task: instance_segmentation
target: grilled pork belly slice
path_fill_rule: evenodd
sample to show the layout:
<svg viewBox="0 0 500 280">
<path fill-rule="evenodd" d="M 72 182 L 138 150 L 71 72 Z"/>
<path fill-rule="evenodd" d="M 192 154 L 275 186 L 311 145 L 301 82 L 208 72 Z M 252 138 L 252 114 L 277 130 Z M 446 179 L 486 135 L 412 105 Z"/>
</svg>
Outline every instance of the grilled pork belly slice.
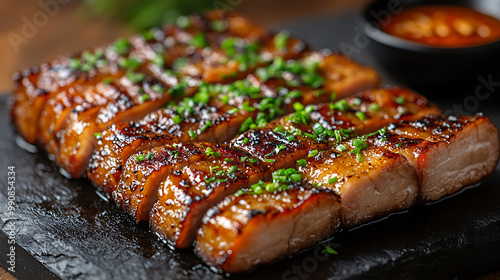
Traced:
<svg viewBox="0 0 500 280">
<path fill-rule="evenodd" d="M 217 207 L 210 210 L 197 234 L 195 251 L 204 261 L 229 273 L 236 273 L 245 271 L 259 264 L 267 263 L 282 257 L 290 255 L 302 249 L 309 247 L 339 231 L 340 225 L 338 196 L 332 191 L 325 189 L 308 186 L 296 186 L 290 185 L 287 190 L 273 193 L 264 192 L 258 195 L 246 194 L 238 196 L 230 196 L 223 200 Z"/>
<path fill-rule="evenodd" d="M 276 59 L 265 71 L 273 72 L 294 69 L 308 68 L 309 74 L 318 78 L 311 69 L 321 69 L 315 74 L 336 78 L 330 82 L 328 78 L 320 78 L 321 83 L 317 84 L 316 88 L 311 85 L 307 85 L 301 80 L 300 75 L 278 75 L 279 77 L 271 78 L 264 83 L 256 75 L 250 75 L 247 80 L 240 80 L 228 85 L 201 85 L 205 90 L 199 93 L 209 93 L 208 103 L 209 107 L 202 111 L 194 110 L 193 114 L 176 116 L 169 107 L 165 110 L 152 113 L 137 123 L 118 124 L 113 126 L 102 133 L 103 139 L 98 145 L 92 157 L 92 161 L 89 167 L 88 176 L 93 183 L 110 193 L 116 184 L 120 174 L 123 163 L 132 153 L 168 143 L 199 141 L 222 142 L 231 140 L 238 132 L 246 131 L 253 126 L 262 126 L 274 117 L 293 111 L 292 105 L 298 102 L 306 105 L 329 100 L 331 94 L 326 94 L 325 83 L 331 86 L 337 84 L 343 95 L 351 94 L 355 91 L 342 90 L 341 87 L 350 83 L 345 80 L 349 78 L 352 83 L 362 83 L 348 88 L 367 88 L 375 84 L 378 80 L 371 69 L 358 65 L 347 59 L 342 57 L 327 59 L 328 64 L 318 59 L 324 57 L 339 56 L 322 53 L 308 53 L 305 59 L 297 61 L 290 60 L 286 62 L 290 66 L 284 67 L 285 60 Z M 351 77 L 321 70 L 327 66 L 337 71 L 341 68 L 354 68 L 349 72 L 359 77 Z M 197 108 L 201 105 L 195 95 L 190 106 Z M 177 124 L 173 120 L 181 117 L 184 121 Z M 202 130 L 209 121 L 212 125 L 208 129 Z M 290 81 L 296 81 L 299 85 L 291 85 Z M 336 67 L 330 63 L 339 63 Z M 235 107 L 240 109 L 235 112 Z"/>
<path fill-rule="evenodd" d="M 158 186 L 172 172 L 180 172 L 184 166 L 200 161 L 205 157 L 205 153 L 206 145 L 199 143 L 185 143 L 160 146 L 149 150 L 133 154 L 126 162 L 123 168 L 123 172 L 119 183 L 112 195 L 115 202 L 134 216 L 137 221 L 146 220 L 153 204 L 157 199 L 157 192 Z"/>
<path fill-rule="evenodd" d="M 387 129 L 387 134 L 368 137 L 369 142 L 388 150 L 405 156 L 418 173 L 420 181 L 420 200 L 425 201 L 434 201 L 458 191 L 464 187 L 478 182 L 485 176 L 493 172 L 498 162 L 499 154 L 499 145 L 498 130 L 487 117 L 480 115 L 474 116 L 458 116 L 426 118 L 416 121 L 405 121 L 389 125 Z"/>
<path fill-rule="evenodd" d="M 161 238 L 178 248 L 186 248 L 192 246 L 196 231 L 201 223 L 201 219 L 208 208 L 216 204 L 227 194 L 233 193 L 243 187 L 270 176 L 267 166 L 243 151 L 231 148 L 227 145 L 211 145 L 205 150 L 206 158 L 169 175 L 161 184 L 158 191 L 159 200 L 155 204 L 151 212 L 150 225 L 153 231 Z"/>
<path fill-rule="evenodd" d="M 265 54 L 270 60 L 274 55 L 292 58 L 301 56 L 305 49 L 304 43 L 289 37 L 289 43 L 283 48 L 272 47 L 262 48 L 260 42 L 274 42 L 274 36 L 264 32 L 262 28 L 254 25 L 241 16 L 231 13 L 208 13 L 184 18 L 185 26 L 168 25 L 161 29 L 153 29 L 143 34 L 120 40 L 75 55 L 60 57 L 50 62 L 15 75 L 17 88 L 13 96 L 11 115 L 19 131 L 28 142 L 35 143 L 38 128 L 37 123 L 47 101 L 57 95 L 67 94 L 70 99 L 74 90 L 84 81 L 93 81 L 97 83 L 108 76 L 116 74 L 118 70 L 147 72 L 167 85 L 174 86 L 179 83 L 170 73 L 170 69 L 184 75 L 203 78 L 202 76 L 189 70 L 197 67 L 200 63 L 204 65 L 202 73 L 213 72 L 210 82 L 235 80 L 240 75 L 246 76 L 247 71 L 239 68 L 247 68 L 249 62 L 236 56 L 236 52 L 241 53 L 243 45 L 248 46 L 245 58 L 252 57 L 253 61 Z M 228 38 L 236 40 L 236 44 L 226 44 L 221 48 L 222 42 Z"/>
<path fill-rule="evenodd" d="M 208 211 L 198 232 L 195 251 L 206 262 L 222 269 L 227 272 L 234 273 L 245 271 L 258 264 L 265 263 L 294 253 L 326 238 L 338 231 L 342 225 L 350 227 L 386 214 L 395 211 L 409 208 L 416 200 L 418 192 L 418 179 L 414 171 L 403 156 L 391 153 L 375 147 L 368 147 L 362 151 L 363 159 L 360 163 L 356 156 L 348 151 L 340 153 L 330 150 L 297 164 L 298 171 L 280 170 L 273 174 L 273 182 L 258 184 L 227 197 L 215 207 Z M 287 185 L 289 180 L 296 180 L 299 187 Z"/>
<path fill-rule="evenodd" d="M 254 87 L 243 81 L 238 81 L 230 85 L 217 85 L 200 87 L 198 92 L 191 98 L 186 98 L 177 105 L 170 106 L 165 109 L 151 113 L 138 122 L 113 125 L 102 133 L 103 138 L 99 143 L 93 154 L 88 172 L 88 176 L 94 184 L 102 188 L 109 193 L 113 191 L 121 172 L 122 165 L 132 153 L 169 143 L 191 142 L 196 141 L 223 142 L 231 140 L 239 131 L 244 120 L 255 118 L 257 115 L 269 118 L 282 113 L 280 109 L 280 100 L 269 98 L 262 98 L 259 88 Z"/>
<path fill-rule="evenodd" d="M 119 82 L 117 89 L 119 92 L 116 99 L 106 102 L 101 106 L 87 106 L 89 107 L 78 106 L 72 109 L 68 117 L 68 124 L 65 129 L 58 135 L 56 159 L 57 164 L 73 177 L 78 178 L 82 176 L 86 170 L 91 156 L 101 132 L 107 127 L 113 123 L 118 122 L 123 122 L 140 119 L 148 113 L 164 105 L 167 101 L 171 100 L 171 95 L 165 94 L 163 86 L 160 86 L 161 90 L 157 90 L 153 85 L 160 85 L 155 80 L 148 77 L 143 77 L 141 81 L 135 81 L 127 75 L 127 78 L 122 78 Z"/>
<path fill-rule="evenodd" d="M 390 121 L 391 107 L 387 110 L 381 107 L 377 110 L 389 113 L 382 113 L 373 114 L 378 118 L 378 123 L 366 118 L 360 120 L 356 111 L 344 108 L 332 110 L 329 104 L 310 107 L 309 115 L 317 117 L 306 120 L 296 116 L 302 111 L 279 119 L 270 123 L 264 128 L 250 130 L 240 135 L 229 143 L 231 147 L 239 151 L 244 151 L 257 161 L 266 166 L 265 171 L 257 174 L 262 179 L 274 171 L 283 168 L 294 167 L 297 160 L 309 157 L 314 157 L 322 151 L 327 150 L 328 146 L 356 135 L 358 127 L 361 131 L 382 127 Z M 229 181 L 215 187 L 205 186 L 206 191 L 204 196 L 197 197 L 196 208 L 190 206 L 190 199 L 187 206 L 185 200 L 176 201 L 175 197 L 188 197 L 192 187 L 184 188 L 174 185 L 179 181 L 168 180 L 168 188 L 162 186 L 157 204 L 165 209 L 169 208 L 162 204 L 165 200 L 176 207 L 183 205 L 186 210 L 184 215 L 177 215 L 184 218 L 168 224 L 155 222 L 155 220 L 167 219 L 170 214 L 166 211 L 155 211 L 151 218 L 152 228 L 163 238 L 169 240 L 174 246 L 185 247 L 190 245 L 198 224 L 206 210 L 228 195 L 250 184 L 253 180 L 233 182 Z M 411 119 L 411 106 L 399 105 L 408 110 L 406 117 Z M 187 236 L 180 243 L 178 236 Z M 173 231 L 177 232 L 177 236 L 168 233 Z M 366 219 L 370 218 L 368 214 L 363 214 Z M 364 121 L 370 123 L 370 125 L 364 125 Z M 357 105 L 361 107 L 365 107 L 362 103 Z M 321 124 L 326 123 L 327 129 Z M 212 192 L 212 187 L 218 190 Z M 319 123 L 321 128 L 317 128 Z M 200 187 L 196 185 L 196 190 Z"/>
<path fill-rule="evenodd" d="M 338 150 L 321 153 L 309 160 L 307 166 L 300 169 L 305 181 L 315 186 L 329 187 L 339 196 L 341 201 L 340 212 L 341 219 L 344 226 L 350 228 L 396 211 L 407 209 L 415 203 L 418 195 L 419 182 L 415 172 L 404 157 L 376 147 L 367 147 L 358 151 L 359 147 L 353 146 L 352 142 L 357 140 L 353 140 L 341 145 L 348 149 L 339 155 Z"/>
<path fill-rule="evenodd" d="M 148 114 L 145 118 L 138 122 L 114 124 L 102 132 L 102 137 L 93 153 L 89 166 L 87 175 L 93 184 L 101 188 L 107 193 L 112 193 L 120 177 L 123 166 L 131 154 L 167 144 L 184 143 L 199 141 L 222 142 L 230 140 L 241 124 L 249 115 L 243 112 L 228 113 L 230 106 L 210 106 L 199 104 L 194 109 L 184 120 L 176 119 L 180 117 L 175 109 L 171 107 Z"/>
</svg>

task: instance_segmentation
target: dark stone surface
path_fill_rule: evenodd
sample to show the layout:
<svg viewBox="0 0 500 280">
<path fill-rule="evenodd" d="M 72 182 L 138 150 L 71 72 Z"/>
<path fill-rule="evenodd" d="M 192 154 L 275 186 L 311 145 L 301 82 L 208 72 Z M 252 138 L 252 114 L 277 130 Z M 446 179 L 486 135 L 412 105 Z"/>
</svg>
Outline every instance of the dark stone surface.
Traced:
<svg viewBox="0 0 500 280">
<path fill-rule="evenodd" d="M 43 152 L 30 152 L 20 147 L 21 140 L 16 135 L 8 117 L 7 100 L 5 96 L 0 98 L 0 169 L 0 215 L 2 230 L 7 233 L 9 224 L 13 222 L 16 228 L 16 242 L 26 250 L 18 249 L 18 268 L 22 270 L 13 274 L 20 279 L 49 279 L 54 276 L 46 268 L 59 277 L 67 279 L 221 279 L 228 276 L 214 273 L 189 250 L 173 250 L 157 240 L 148 230 L 147 224 L 136 224 L 124 211 L 103 200 L 87 180 L 70 180 L 61 175 L 54 163 L 49 161 Z M 477 276 L 500 270 L 500 167 L 494 173 L 485 179 L 480 186 L 471 188 L 437 203 L 415 207 L 404 213 L 394 214 L 383 220 L 340 234 L 332 239 L 292 257 L 257 269 L 249 274 L 232 277 L 247 279 L 341 279 L 353 278 L 459 279 Z M 338 50 L 341 42 L 353 42 L 354 23 L 353 14 L 334 17 L 320 17 L 282 25 L 317 48 L 328 47 Z M 470 89 L 448 92 L 422 92 L 447 110 L 455 104 L 463 106 L 467 114 L 483 111 L 500 127 L 500 87 L 494 87 L 488 98 L 477 100 L 478 108 L 466 103 L 474 101 L 474 91 Z M 16 178 L 16 203 L 15 220 L 7 214 L 7 166 L 15 166 Z M 380 70 L 368 53 L 366 48 L 351 57 Z M 1 267 L 8 268 L 4 260 L 8 247 L 4 234 L 0 231 Z M 340 254 L 326 258 L 317 253 L 325 244 L 337 250 Z M 37 265 L 37 260 L 46 266 Z"/>
</svg>

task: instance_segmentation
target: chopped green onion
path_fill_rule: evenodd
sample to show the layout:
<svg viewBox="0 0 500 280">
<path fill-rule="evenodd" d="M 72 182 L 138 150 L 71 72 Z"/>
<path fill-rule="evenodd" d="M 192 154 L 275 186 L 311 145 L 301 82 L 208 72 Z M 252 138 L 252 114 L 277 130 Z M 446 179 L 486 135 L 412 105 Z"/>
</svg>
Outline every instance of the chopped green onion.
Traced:
<svg viewBox="0 0 500 280">
<path fill-rule="evenodd" d="M 308 154 L 308 157 L 313 157 L 317 155 L 319 153 L 318 150 L 310 150 Z"/>
<path fill-rule="evenodd" d="M 191 140 L 194 140 L 197 136 L 196 132 L 192 130 L 189 130 L 188 133 L 189 137 L 190 135 Z"/>
<path fill-rule="evenodd" d="M 361 121 L 365 121 L 367 119 L 364 113 L 360 111 L 357 111 L 355 114 L 357 118 L 361 120 Z"/>
<path fill-rule="evenodd" d="M 163 67 L 165 63 L 165 61 L 164 57 L 160 54 L 158 53 L 152 60 L 151 62 L 155 65 L 159 67 Z"/>
<path fill-rule="evenodd" d="M 300 165 L 299 166 L 303 167 L 307 166 L 307 160 L 305 159 L 301 159 L 296 162 Z"/>
<path fill-rule="evenodd" d="M 338 177 L 336 176 L 331 178 L 330 178 L 328 182 L 330 183 L 328 184 L 333 184 L 337 182 L 338 181 Z"/>
<path fill-rule="evenodd" d="M 282 49 L 286 48 L 286 47 L 288 40 L 289 35 L 288 34 L 284 32 L 279 32 L 281 33 L 276 34 L 274 38 L 274 44 L 277 49 Z"/>
<path fill-rule="evenodd" d="M 402 96 L 397 97 L 395 98 L 395 102 L 401 105 L 405 103 L 405 98 Z"/>
<path fill-rule="evenodd" d="M 121 38 L 119 38 L 112 44 L 111 49 L 115 52 L 121 55 L 122 55 L 128 52 L 130 47 L 130 43 L 127 39 Z"/>
<path fill-rule="evenodd" d="M 139 162 L 145 160 L 146 156 L 146 155 L 143 154 L 143 155 L 136 156 L 135 160 L 136 158 L 136 162 L 137 160 Z"/>
<path fill-rule="evenodd" d="M 185 29 L 191 26 L 191 22 L 189 17 L 185 16 L 180 16 L 176 19 L 176 23 L 178 27 Z"/>
<path fill-rule="evenodd" d="M 369 107 L 370 110 L 373 111 L 377 111 L 381 108 L 380 107 L 377 103 L 371 103 Z"/>
</svg>

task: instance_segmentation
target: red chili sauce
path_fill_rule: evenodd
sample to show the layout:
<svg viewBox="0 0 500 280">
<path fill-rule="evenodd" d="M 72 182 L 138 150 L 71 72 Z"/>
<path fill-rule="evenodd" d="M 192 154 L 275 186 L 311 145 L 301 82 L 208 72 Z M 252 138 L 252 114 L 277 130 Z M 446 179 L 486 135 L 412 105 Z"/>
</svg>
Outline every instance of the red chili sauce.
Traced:
<svg viewBox="0 0 500 280">
<path fill-rule="evenodd" d="M 495 18 L 481 13 L 469 8 L 454 6 L 429 5 L 407 8 L 398 14 L 393 16 L 389 23 L 381 28 L 384 32 L 401 38 L 432 46 L 439 47 L 454 48 L 476 46 L 490 43 L 500 39 L 500 20 Z"/>
</svg>

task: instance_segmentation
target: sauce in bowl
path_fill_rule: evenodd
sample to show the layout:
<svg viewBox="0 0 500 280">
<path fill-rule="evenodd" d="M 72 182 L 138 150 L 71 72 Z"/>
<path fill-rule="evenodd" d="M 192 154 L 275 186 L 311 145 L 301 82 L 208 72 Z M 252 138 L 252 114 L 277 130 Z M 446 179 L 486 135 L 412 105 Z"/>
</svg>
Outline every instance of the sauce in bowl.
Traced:
<svg viewBox="0 0 500 280">
<path fill-rule="evenodd" d="M 393 16 L 389 23 L 385 26 L 381 27 L 382 31 L 401 38 L 436 47 L 455 48 L 476 46 L 491 43 L 500 39 L 500 20 L 469 8 L 455 6 L 433 5 L 428 5 L 408 8 L 398 14 Z"/>
</svg>

